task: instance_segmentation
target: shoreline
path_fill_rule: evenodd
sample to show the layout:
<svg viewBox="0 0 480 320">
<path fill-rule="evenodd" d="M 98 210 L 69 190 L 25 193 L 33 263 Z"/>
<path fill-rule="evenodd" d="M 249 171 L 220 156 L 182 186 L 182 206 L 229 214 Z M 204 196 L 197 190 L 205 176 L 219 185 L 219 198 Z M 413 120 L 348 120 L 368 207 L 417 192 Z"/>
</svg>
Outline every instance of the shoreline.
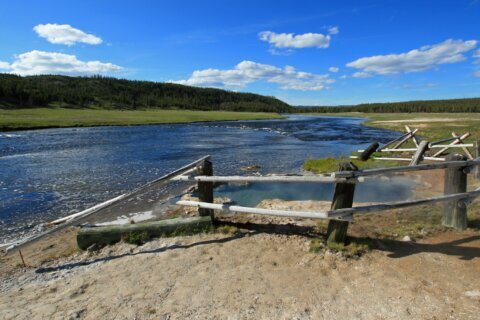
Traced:
<svg viewBox="0 0 480 320">
<path fill-rule="evenodd" d="M 159 109 L 131 110 L 76 109 L 53 108 L 32 108 L 28 109 L 0 109 L 0 116 L 4 117 L 0 123 L 0 133 L 48 129 L 71 128 L 104 127 L 153 125 L 166 124 L 182 124 L 258 120 L 268 120 L 285 119 L 284 115 L 278 113 L 231 111 L 225 111 L 221 110 L 215 111 L 191 110 Z M 28 121 L 37 121 L 44 122 L 47 124 L 28 124 Z M 157 116 L 158 120 L 151 120 Z"/>
</svg>

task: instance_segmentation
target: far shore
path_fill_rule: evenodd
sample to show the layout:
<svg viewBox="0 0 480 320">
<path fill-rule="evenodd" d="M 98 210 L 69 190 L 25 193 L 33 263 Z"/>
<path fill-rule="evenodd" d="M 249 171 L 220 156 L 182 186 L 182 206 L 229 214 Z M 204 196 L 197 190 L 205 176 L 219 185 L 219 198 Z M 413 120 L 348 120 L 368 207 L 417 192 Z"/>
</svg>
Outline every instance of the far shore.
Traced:
<svg viewBox="0 0 480 320">
<path fill-rule="evenodd" d="M 45 108 L 29 108 L 27 109 L 0 109 L 0 132 L 54 128 L 83 127 L 108 126 L 123 126 L 146 125 L 202 122 L 225 121 L 252 120 L 281 119 L 284 117 L 277 113 L 253 112 L 213 111 L 183 110 L 148 109 L 142 110 L 119 110 L 85 109 Z"/>
</svg>

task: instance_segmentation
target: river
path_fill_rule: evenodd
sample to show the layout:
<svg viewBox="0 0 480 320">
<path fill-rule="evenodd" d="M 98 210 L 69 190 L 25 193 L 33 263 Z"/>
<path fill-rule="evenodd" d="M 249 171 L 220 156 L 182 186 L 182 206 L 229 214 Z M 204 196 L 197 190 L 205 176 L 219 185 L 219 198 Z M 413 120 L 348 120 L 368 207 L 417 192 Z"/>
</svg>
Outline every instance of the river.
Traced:
<svg viewBox="0 0 480 320">
<path fill-rule="evenodd" d="M 0 243 L 8 241 L 35 230 L 38 224 L 79 211 L 128 191 L 207 154 L 212 154 L 215 174 L 241 174 L 240 167 L 259 164 L 261 173 L 299 173 L 305 158 L 313 157 L 349 155 L 352 151 L 366 146 L 374 141 L 385 142 L 399 136 L 395 132 L 363 126 L 361 118 L 327 117 L 292 115 L 280 120 L 244 121 L 154 125 L 49 129 L 0 133 Z"/>
</svg>

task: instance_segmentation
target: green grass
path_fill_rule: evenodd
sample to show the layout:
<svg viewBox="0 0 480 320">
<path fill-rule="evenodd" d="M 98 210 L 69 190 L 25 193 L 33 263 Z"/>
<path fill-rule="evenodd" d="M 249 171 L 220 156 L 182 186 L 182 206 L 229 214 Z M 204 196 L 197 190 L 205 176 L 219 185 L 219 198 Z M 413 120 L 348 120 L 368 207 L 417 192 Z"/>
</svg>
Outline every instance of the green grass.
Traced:
<svg viewBox="0 0 480 320">
<path fill-rule="evenodd" d="M 397 161 L 392 161 L 374 160 L 370 159 L 364 162 L 353 159 L 343 158 L 336 158 L 329 157 L 325 158 L 313 159 L 312 158 L 305 160 L 303 167 L 305 170 L 317 173 L 325 173 L 334 172 L 338 170 L 339 165 L 341 162 L 350 161 L 354 164 L 360 169 L 377 168 L 381 167 L 396 166 L 402 165 L 402 163 Z"/>
<path fill-rule="evenodd" d="M 344 257 L 349 258 L 357 258 L 366 253 L 370 251 L 374 248 L 373 241 L 369 239 L 353 239 L 347 244 L 331 242 L 327 242 L 323 239 L 319 238 L 311 239 L 310 246 L 310 251 L 314 253 L 320 253 L 324 252 L 328 249 L 332 252 L 341 252 Z"/>
<path fill-rule="evenodd" d="M 88 109 L 42 108 L 33 108 L 31 109 L 22 109 L 10 110 L 0 109 L 0 131 L 19 130 L 40 128 L 63 127 L 94 126 L 119 125 L 136 125 L 170 123 L 184 123 L 204 121 L 250 120 L 259 119 L 277 119 L 282 117 L 275 113 L 234 112 L 226 111 L 203 111 L 147 109 L 145 110 L 110 110 Z"/>
</svg>

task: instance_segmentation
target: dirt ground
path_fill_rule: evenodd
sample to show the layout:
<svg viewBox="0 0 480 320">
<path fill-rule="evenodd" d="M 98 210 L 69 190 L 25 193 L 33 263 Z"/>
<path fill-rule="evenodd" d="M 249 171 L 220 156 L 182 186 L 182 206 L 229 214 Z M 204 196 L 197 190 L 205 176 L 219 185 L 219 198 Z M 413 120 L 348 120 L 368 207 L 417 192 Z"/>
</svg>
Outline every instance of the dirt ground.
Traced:
<svg viewBox="0 0 480 320">
<path fill-rule="evenodd" d="M 309 252 L 310 238 L 306 235 L 278 234 L 249 232 L 232 235 L 209 234 L 178 238 L 159 239 L 138 247 L 123 243 L 108 247 L 95 254 L 79 253 L 68 258 L 19 271 L 15 276 L 2 280 L 0 299 L 0 318 L 5 319 L 252 319 L 477 319 L 480 311 L 480 231 L 469 230 L 462 232 L 448 231 L 418 243 L 397 241 L 381 242 L 381 249 L 372 251 L 358 259 L 347 259 L 328 251 L 323 254 Z"/>
<path fill-rule="evenodd" d="M 470 217 L 472 227 L 464 231 L 447 230 L 439 226 L 440 206 L 399 210 L 386 214 L 364 215 L 349 227 L 351 242 L 369 239 L 373 249 L 358 258 L 348 258 L 329 249 L 312 252 L 312 241 L 324 237 L 326 224 L 313 221 L 245 215 L 221 218 L 225 224 L 236 227 L 225 234 L 219 232 L 185 237 L 157 239 L 140 246 L 121 243 L 93 252 L 80 252 L 75 249 L 75 229 L 69 229 L 21 250 L 28 268 L 23 268 L 17 251 L 0 257 L 0 319 L 477 319 L 480 312 L 480 239 L 479 216 Z M 438 191 L 442 176 L 432 174 L 421 192 L 426 194 Z M 302 204 L 270 201 L 262 206 L 300 208 Z M 304 205 L 313 208 L 326 204 L 310 202 Z"/>
</svg>

